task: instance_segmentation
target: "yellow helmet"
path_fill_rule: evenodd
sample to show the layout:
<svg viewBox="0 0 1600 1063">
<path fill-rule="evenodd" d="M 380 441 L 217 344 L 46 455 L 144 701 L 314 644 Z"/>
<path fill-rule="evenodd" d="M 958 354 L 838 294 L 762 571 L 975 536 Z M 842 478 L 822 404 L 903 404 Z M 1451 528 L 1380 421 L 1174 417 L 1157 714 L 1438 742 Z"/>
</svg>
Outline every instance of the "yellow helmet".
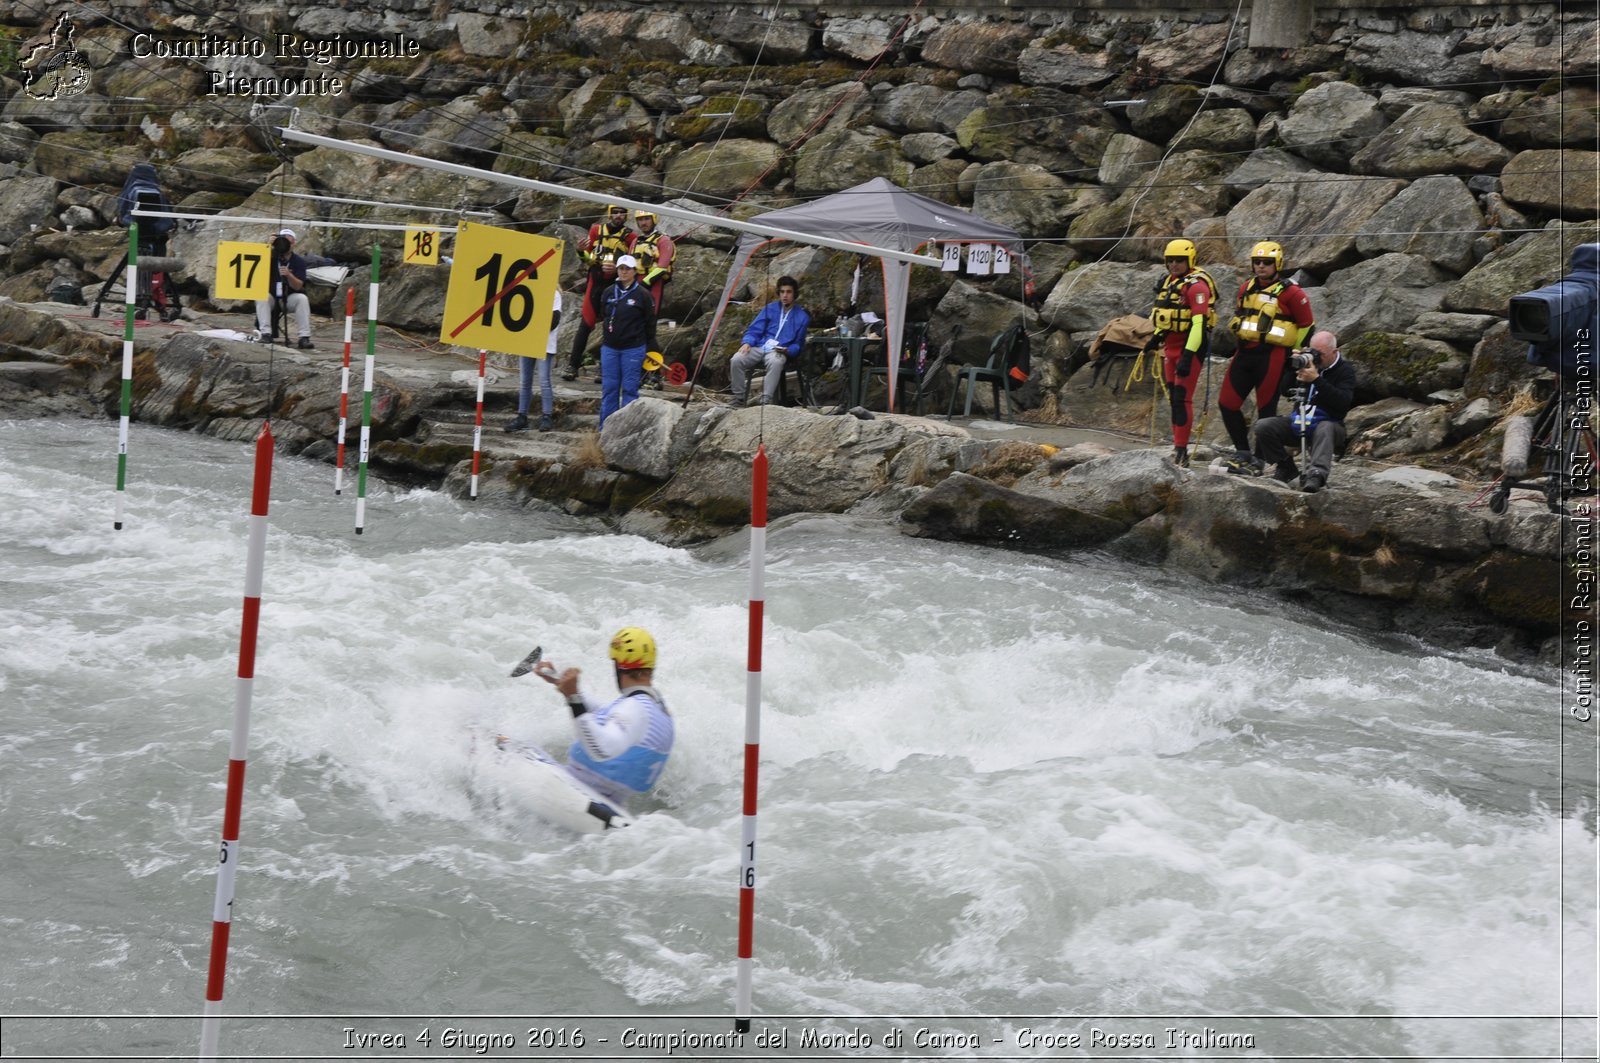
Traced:
<svg viewBox="0 0 1600 1063">
<path fill-rule="evenodd" d="M 1279 244 L 1269 241 L 1257 242 L 1251 249 L 1249 257 L 1253 260 L 1257 258 L 1268 258 L 1272 260 L 1275 270 L 1281 270 L 1284 257 L 1283 249 Z"/>
<path fill-rule="evenodd" d="M 1197 257 L 1197 249 L 1194 243 L 1187 239 L 1180 238 L 1169 241 L 1164 250 L 1164 258 L 1179 257 L 1186 258 L 1191 269 L 1195 266 Z"/>
<path fill-rule="evenodd" d="M 609 655 L 619 669 L 626 670 L 654 669 L 656 665 L 656 645 L 652 636 L 640 627 L 625 627 L 614 634 L 610 642 Z"/>
<path fill-rule="evenodd" d="M 657 216 L 653 211 L 639 210 L 635 212 L 635 221 L 648 217 L 653 222 L 658 222 Z"/>
<path fill-rule="evenodd" d="M 609 203 L 606 208 L 606 215 L 608 216 L 617 212 L 627 213 L 627 208 L 621 204 Z"/>
</svg>

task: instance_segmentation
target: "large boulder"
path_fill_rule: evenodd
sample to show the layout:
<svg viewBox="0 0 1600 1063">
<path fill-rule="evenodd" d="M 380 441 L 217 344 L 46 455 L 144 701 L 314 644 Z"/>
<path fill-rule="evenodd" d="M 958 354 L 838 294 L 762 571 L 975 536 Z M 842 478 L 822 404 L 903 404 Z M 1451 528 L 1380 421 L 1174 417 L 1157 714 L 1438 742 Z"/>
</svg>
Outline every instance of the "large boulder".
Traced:
<svg viewBox="0 0 1600 1063">
<path fill-rule="evenodd" d="M 829 193 L 865 182 L 875 177 L 884 177 L 902 187 L 909 183 L 914 165 L 901 153 L 898 139 L 885 131 L 873 129 L 861 130 L 841 129 L 820 134 L 807 142 L 795 165 L 795 189 L 803 193 Z"/>
<path fill-rule="evenodd" d="M 1111 80 L 1119 71 L 1111 54 L 1104 48 L 1082 47 L 1076 42 L 1065 42 L 1052 45 L 1038 41 L 1028 45 L 1018 56 L 1018 77 L 1025 84 L 1071 89 L 1091 87 Z"/>
<path fill-rule="evenodd" d="M 1350 167 L 1357 172 L 1407 178 L 1414 178 L 1434 174 L 1466 174 L 1498 172 L 1512 155 L 1507 149 L 1468 128 L 1461 110 L 1453 105 L 1441 103 L 1421 103 L 1409 109 L 1350 159 Z"/>
<path fill-rule="evenodd" d="M 1468 363 L 1465 357 L 1448 344 L 1405 334 L 1385 332 L 1369 332 L 1358 336 L 1342 338 L 1341 350 L 1350 360 L 1357 374 L 1357 402 L 1368 402 L 1393 395 L 1422 401 L 1434 392 L 1462 386 Z"/>
<path fill-rule="evenodd" d="M 1597 132 L 1600 128 L 1600 97 L 1591 86 L 1572 85 L 1550 95 L 1527 94 L 1508 109 L 1499 122 L 1499 139 L 1515 148 L 1573 148 L 1596 151 Z"/>
<path fill-rule="evenodd" d="M 1458 176 L 1427 176 L 1414 181 L 1369 218 L 1357 234 L 1357 249 L 1364 255 L 1398 252 L 1419 255 L 1457 274 L 1466 273 L 1474 264 L 1473 243 L 1486 224 L 1476 198 Z"/>
<path fill-rule="evenodd" d="M 48 217 L 54 205 L 59 183 L 52 177 L 17 176 L 0 182 L 0 243 L 8 244 L 30 231 L 30 226 L 37 227 L 38 221 Z"/>
<path fill-rule="evenodd" d="M 1165 270 L 1160 264 L 1130 264 L 1108 260 L 1094 262 L 1064 274 L 1049 293 L 1040 311 L 1041 318 L 1053 325 L 1068 332 L 1097 331 L 1112 318 L 1127 314 L 1145 315 L 1149 311 L 1154 285 Z"/>
<path fill-rule="evenodd" d="M 1316 86 L 1301 95 L 1295 102 L 1288 116 L 1278 126 L 1278 135 L 1286 149 L 1330 170 L 1341 171 L 1347 169 L 1349 159 L 1382 131 L 1388 123 L 1375 97 L 1349 83 L 1336 81 Z"/>
<path fill-rule="evenodd" d="M 1356 260 L 1356 232 L 1405 187 L 1405 181 L 1349 175 L 1319 174 L 1306 177 L 1288 176 L 1272 179 L 1244 197 L 1227 214 L 1229 234 L 1236 261 L 1247 259 L 1250 245 L 1261 239 L 1272 239 L 1283 245 L 1288 265 L 1324 275 Z"/>
<path fill-rule="evenodd" d="M 719 198 L 736 196 L 746 192 L 753 183 L 759 182 L 770 187 L 782 173 L 776 169 L 783 157 L 781 149 L 771 142 L 751 139 L 730 139 L 713 143 L 696 145 L 672 157 L 665 170 L 664 180 L 667 187 L 702 196 Z"/>
<path fill-rule="evenodd" d="M 647 508 L 671 518 L 727 529 L 748 523 L 750 461 L 759 443 L 765 446 L 769 461 L 769 517 L 798 512 L 843 512 L 876 491 L 896 455 L 917 439 L 942 436 L 959 443 L 971 438 L 963 428 L 900 415 L 881 415 L 867 422 L 849 416 L 827 417 L 796 408 L 770 406 L 737 411 L 711 424 L 696 448 L 692 460 L 678 469 L 676 475 L 645 504 Z"/>
<path fill-rule="evenodd" d="M 1103 152 L 1097 178 L 1101 185 L 1119 193 L 1135 180 L 1143 176 L 1158 163 L 1163 154 L 1161 146 L 1128 134 L 1117 133 L 1111 136 Z"/>
<path fill-rule="evenodd" d="M 1568 272 L 1571 250 L 1579 244 L 1600 240 L 1600 225 L 1552 222 L 1544 231 L 1525 235 L 1506 247 L 1488 256 L 1447 291 L 1443 305 L 1444 310 L 1506 316 L 1509 298 L 1550 282 Z"/>
<path fill-rule="evenodd" d="M 1074 217 L 1095 206 L 1105 203 L 1111 195 L 1097 185 L 1071 184 L 1040 166 L 1008 162 L 993 162 L 981 167 L 973 189 L 973 212 L 987 219 L 1014 229 L 1028 237 L 1060 236 Z"/>
<path fill-rule="evenodd" d="M 879 57 L 891 44 L 898 24 L 885 19 L 866 17 L 838 17 L 828 19 L 823 27 L 822 44 L 824 50 L 861 62 L 869 62 Z"/>
<path fill-rule="evenodd" d="M 1096 258 L 1110 246 L 1111 257 L 1123 260 L 1149 260 L 1151 240 L 1169 239 L 1193 221 L 1222 214 L 1230 200 L 1226 189 L 1219 180 L 1224 164 L 1211 152 L 1196 151 L 1172 155 L 1162 164 L 1131 183 L 1115 201 L 1089 209 L 1072 221 L 1068 236 Z"/>
<path fill-rule="evenodd" d="M 795 63 L 804 60 L 810 52 L 815 33 L 809 15 L 792 9 L 782 9 L 773 18 L 767 8 L 755 13 L 746 8 L 729 18 L 720 13 L 715 14 L 717 35 L 751 59 L 759 55 L 764 62 Z"/>
<path fill-rule="evenodd" d="M 922 45 L 922 58 L 924 62 L 944 68 L 1010 79 L 1017 77 L 1019 55 L 1032 39 L 1033 34 L 1025 25 L 1018 23 L 956 22 L 934 31 Z"/>
<path fill-rule="evenodd" d="M 854 81 L 813 89 L 803 89 L 787 96 L 772 107 L 767 118 L 766 136 L 778 144 L 793 145 L 807 135 L 847 128 L 855 124 L 858 117 L 873 106 L 865 86 Z"/>
<path fill-rule="evenodd" d="M 1380 254 L 1333 273 L 1324 287 L 1309 290 L 1318 328 L 1327 328 L 1346 341 L 1367 332 L 1405 332 L 1419 315 L 1438 310 L 1451 278 L 1422 256 L 1392 252 Z"/>
<path fill-rule="evenodd" d="M 1142 46 L 1133 65 L 1137 73 L 1164 81 L 1208 81 L 1222 67 L 1233 27 L 1230 22 L 1218 22 L 1213 24 L 1197 26 Z M 1235 49 L 1243 43 L 1242 36 L 1231 37 Z"/>
<path fill-rule="evenodd" d="M 628 93 L 626 82 L 618 76 L 607 75 L 591 78 L 560 101 L 563 135 L 574 142 L 605 141 L 623 143 L 649 136 L 653 130 L 653 122 L 640 104 Z"/>
<path fill-rule="evenodd" d="M 1571 149 L 1536 149 L 1520 152 L 1506 163 L 1501 173 L 1502 188 L 1506 198 L 1513 203 L 1570 219 L 1593 218 L 1600 215 L 1600 152 Z"/>
<path fill-rule="evenodd" d="M 1224 183 L 1231 193 L 1241 197 L 1253 191 L 1274 178 L 1318 172 L 1315 166 L 1296 155 L 1279 148 L 1265 147 L 1254 150 L 1224 178 Z"/>
<path fill-rule="evenodd" d="M 1359 37 L 1349 47 L 1347 58 L 1357 69 L 1382 81 L 1437 86 L 1469 85 L 1483 82 L 1487 73 L 1480 53 L 1458 51 L 1466 31 L 1439 33 L 1402 29 L 1396 32 L 1372 33 Z"/>
</svg>

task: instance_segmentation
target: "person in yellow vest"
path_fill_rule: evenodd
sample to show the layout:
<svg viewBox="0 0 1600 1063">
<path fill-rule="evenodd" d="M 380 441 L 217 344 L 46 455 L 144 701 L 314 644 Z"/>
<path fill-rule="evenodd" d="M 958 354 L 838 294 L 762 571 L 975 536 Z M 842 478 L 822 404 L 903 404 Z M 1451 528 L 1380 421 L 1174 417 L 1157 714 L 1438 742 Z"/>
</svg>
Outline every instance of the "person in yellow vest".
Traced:
<svg viewBox="0 0 1600 1063">
<path fill-rule="evenodd" d="M 1193 399 L 1202 366 L 1209 351 L 1209 330 L 1215 321 L 1215 289 L 1211 277 L 1196 266 L 1197 250 L 1192 241 L 1180 238 L 1169 242 L 1163 251 L 1168 274 L 1157 283 L 1150 319 L 1162 351 L 1162 372 L 1169 391 L 1174 449 L 1173 460 L 1176 465 L 1187 468 L 1190 463 L 1188 449 L 1194 416 Z"/>
<path fill-rule="evenodd" d="M 1284 250 L 1276 242 L 1260 241 L 1250 249 L 1252 277 L 1241 285 L 1230 327 L 1237 340 L 1237 350 L 1229 364 L 1218 398 L 1220 415 L 1236 452 L 1228 467 L 1238 472 L 1260 472 L 1250 452 L 1248 428 L 1242 409 L 1243 400 L 1253 389 L 1259 418 L 1275 417 L 1287 352 L 1304 346 L 1315 328 L 1312 308 L 1302 287 L 1282 276 Z"/>
<path fill-rule="evenodd" d="M 635 218 L 638 234 L 631 251 L 639 262 L 639 280 L 652 293 L 658 317 L 660 313 L 665 283 L 670 282 L 675 254 L 675 245 L 671 238 L 657 228 L 658 220 L 655 213 L 646 211 L 636 211 Z"/>
<path fill-rule="evenodd" d="M 616 260 L 631 251 L 637 235 L 627 224 L 627 209 L 621 205 L 609 204 L 605 221 L 595 223 L 579 246 L 579 256 L 588 266 L 587 285 L 581 306 L 581 320 L 577 329 L 567 369 L 562 374 L 564 380 L 575 380 L 582 366 L 588 341 L 603 312 L 601 299 L 617 278 Z"/>
</svg>

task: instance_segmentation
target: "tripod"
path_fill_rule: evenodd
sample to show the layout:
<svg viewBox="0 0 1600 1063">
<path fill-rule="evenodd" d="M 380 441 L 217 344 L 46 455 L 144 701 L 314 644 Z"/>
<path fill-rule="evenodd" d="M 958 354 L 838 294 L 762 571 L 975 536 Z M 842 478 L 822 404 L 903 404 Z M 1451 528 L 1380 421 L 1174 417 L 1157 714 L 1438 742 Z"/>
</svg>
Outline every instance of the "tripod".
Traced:
<svg viewBox="0 0 1600 1063">
<path fill-rule="evenodd" d="M 137 308 L 134 316 L 136 320 L 145 320 L 151 306 L 160 303 L 160 319 L 165 322 L 175 320 L 181 313 L 175 298 L 171 305 L 167 303 L 164 273 L 150 269 L 141 260 L 134 301 Z M 122 281 L 127 271 L 127 263 L 124 258 L 98 291 L 91 310 L 91 317 L 98 318 L 104 301 L 113 287 Z M 165 238 L 157 242 L 140 240 L 138 252 L 142 259 L 166 256 L 167 251 Z"/>
<path fill-rule="evenodd" d="M 1549 511 L 1566 514 L 1565 497 L 1596 493 L 1597 462 L 1600 458 L 1600 446 L 1591 416 L 1594 399 L 1578 394 L 1575 388 L 1561 388 L 1551 395 L 1534 418 L 1527 475 L 1502 474 L 1488 499 L 1489 509 L 1498 515 L 1506 512 L 1511 490 L 1543 474 L 1542 491 Z M 1543 458 L 1536 472 L 1533 457 Z"/>
</svg>

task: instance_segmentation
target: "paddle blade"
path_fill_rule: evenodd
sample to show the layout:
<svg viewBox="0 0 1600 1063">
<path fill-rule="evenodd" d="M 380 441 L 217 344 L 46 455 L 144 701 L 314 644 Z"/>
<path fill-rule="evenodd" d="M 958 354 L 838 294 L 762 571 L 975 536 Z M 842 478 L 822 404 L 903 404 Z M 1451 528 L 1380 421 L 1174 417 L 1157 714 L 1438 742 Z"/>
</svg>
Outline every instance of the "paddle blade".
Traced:
<svg viewBox="0 0 1600 1063">
<path fill-rule="evenodd" d="M 542 647 L 536 646 L 526 657 L 522 659 L 510 673 L 511 677 L 519 677 L 531 672 L 542 657 Z"/>
</svg>

